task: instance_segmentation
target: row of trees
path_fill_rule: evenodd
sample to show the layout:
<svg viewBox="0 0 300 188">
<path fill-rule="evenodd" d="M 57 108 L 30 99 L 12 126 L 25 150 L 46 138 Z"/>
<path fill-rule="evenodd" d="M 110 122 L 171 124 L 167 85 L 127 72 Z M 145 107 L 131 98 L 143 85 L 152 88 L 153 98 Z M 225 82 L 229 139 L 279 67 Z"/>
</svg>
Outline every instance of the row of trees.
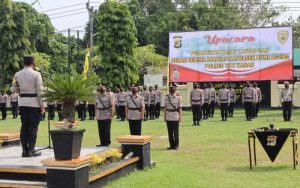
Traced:
<svg viewBox="0 0 300 188">
<path fill-rule="evenodd" d="M 167 65 L 169 31 L 175 31 L 214 30 L 232 28 L 242 28 L 287 25 L 295 25 L 295 45 L 300 46 L 300 20 L 289 20 L 281 24 L 274 20 L 286 9 L 283 7 L 276 7 L 272 5 L 270 0 L 177 0 L 127 0 L 119 1 L 109 0 L 99 6 L 99 9 L 95 11 L 94 32 L 98 34 L 94 39 L 94 54 L 92 61 L 95 73 L 100 77 L 102 82 L 113 87 L 120 85 L 125 86 L 138 81 L 145 72 L 145 67 L 151 65 L 159 71 L 159 67 Z M 20 2 L 13 2 L 9 0 L 1 0 L 0 5 L 0 88 L 10 84 L 14 72 L 20 69 L 23 55 L 33 53 L 37 58 L 37 63 L 47 77 L 56 72 L 63 74 L 67 74 L 68 50 L 68 38 L 61 34 L 55 32 L 54 28 L 48 16 L 38 12 L 30 5 Z M 75 38 L 71 38 L 72 72 L 81 72 L 84 57 L 88 41 L 89 31 L 87 26 L 85 37 L 80 41 L 78 46 Z M 81 49 L 78 57 L 76 51 L 76 47 Z M 75 62 L 79 59 L 81 63 L 76 66 Z"/>
</svg>

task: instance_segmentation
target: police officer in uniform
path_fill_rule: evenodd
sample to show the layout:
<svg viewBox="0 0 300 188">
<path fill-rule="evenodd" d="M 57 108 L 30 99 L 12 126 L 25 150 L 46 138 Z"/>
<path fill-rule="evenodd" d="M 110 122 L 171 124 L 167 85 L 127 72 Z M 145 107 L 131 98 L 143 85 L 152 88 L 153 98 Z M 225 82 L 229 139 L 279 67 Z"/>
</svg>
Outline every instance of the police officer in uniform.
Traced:
<svg viewBox="0 0 300 188">
<path fill-rule="evenodd" d="M 79 102 L 79 112 L 80 116 L 79 114 L 81 121 L 84 121 L 86 118 L 86 103 L 88 102 L 81 100 Z"/>
<path fill-rule="evenodd" d="M 246 116 L 246 120 L 250 122 L 253 117 L 253 104 L 256 100 L 256 96 L 255 91 L 251 86 L 249 82 L 247 82 L 246 85 L 247 86 L 243 88 L 242 95 L 242 102 L 244 105 L 245 112 Z"/>
<path fill-rule="evenodd" d="M 150 100 L 150 96 L 149 92 L 147 88 L 147 86 L 144 86 L 143 90 L 143 94 L 145 106 L 145 110 L 144 121 L 148 121 L 147 120 L 149 117 L 149 110 Z"/>
<path fill-rule="evenodd" d="M 65 118 L 63 118 L 62 109 L 63 111 L 63 106 L 61 101 L 57 101 L 56 103 L 57 107 L 57 110 L 59 121 L 61 121 Z"/>
<path fill-rule="evenodd" d="M 8 99 L 8 95 L 3 92 L 2 92 L 0 96 L 0 105 L 2 116 L 2 120 L 5 120 L 7 116 L 7 107 L 6 107 Z"/>
<path fill-rule="evenodd" d="M 292 112 L 291 112 L 293 100 L 293 93 L 292 89 L 289 88 L 289 82 L 287 81 L 284 82 L 284 87 L 285 87 L 281 92 L 281 98 L 283 113 L 283 117 L 284 121 L 290 121 L 291 119 Z"/>
<path fill-rule="evenodd" d="M 204 100 L 203 107 L 202 112 L 203 110 L 203 119 L 207 119 L 209 115 L 209 105 L 211 101 L 211 97 L 209 89 L 205 83 L 203 86 L 203 94 Z"/>
<path fill-rule="evenodd" d="M 195 83 L 193 87 L 193 90 L 191 90 L 190 95 L 190 103 L 192 108 L 193 118 L 193 125 L 199 125 L 199 123 L 201 116 L 201 106 L 203 105 L 204 101 L 204 99 L 203 92 L 199 89 L 198 84 Z"/>
<path fill-rule="evenodd" d="M 160 90 L 158 89 L 158 85 L 153 86 L 155 87 L 155 117 L 157 120 L 160 116 L 161 101 L 162 99 L 161 95 L 162 95 Z"/>
<path fill-rule="evenodd" d="M 209 117 L 213 117 L 214 115 L 215 102 L 216 98 L 216 91 L 212 83 L 210 85 L 209 83 L 209 88 L 210 96 L 211 100 L 209 104 L 209 113 L 208 115 Z"/>
<path fill-rule="evenodd" d="M 221 115 L 222 121 L 227 121 L 228 113 L 228 107 L 230 103 L 230 94 L 228 89 L 226 89 L 225 85 L 223 82 L 222 87 L 219 91 L 218 94 L 219 105 L 221 110 Z"/>
<path fill-rule="evenodd" d="M 123 89 L 124 88 L 120 88 L 120 92 L 118 93 L 118 97 L 116 98 L 118 98 L 117 102 L 118 100 L 119 112 L 121 121 L 125 121 L 125 112 L 126 98 L 127 96 Z"/>
<path fill-rule="evenodd" d="M 253 117 L 257 117 L 259 111 L 260 103 L 262 100 L 262 95 L 261 90 L 258 86 L 257 88 L 257 84 L 255 81 L 253 84 L 253 88 L 254 88 L 256 96 L 256 100 L 253 106 Z"/>
<path fill-rule="evenodd" d="M 100 141 L 100 145 L 97 145 L 97 147 L 103 146 L 108 147 L 111 143 L 110 137 L 111 127 L 111 121 L 114 115 L 115 105 L 113 96 L 107 92 L 105 86 L 101 86 L 99 92 L 100 90 L 100 94 L 98 98 L 96 103 L 97 111 L 97 118 L 99 135 Z"/>
<path fill-rule="evenodd" d="M 125 107 L 126 119 L 127 119 L 129 123 L 130 133 L 132 135 L 141 135 L 141 131 L 142 121 L 144 118 L 144 114 L 145 108 L 144 99 L 142 96 L 138 95 L 138 90 L 137 86 L 133 85 L 131 88 L 132 95 L 128 96 L 126 102 L 126 109 Z"/>
<path fill-rule="evenodd" d="M 36 140 L 38 127 L 40 121 L 40 117 L 45 111 L 44 105 L 41 94 L 43 89 L 42 82 L 42 78 L 40 73 L 33 70 L 34 56 L 24 56 L 24 69 L 20 71 L 15 74 L 15 78 L 16 82 L 14 82 L 12 88 L 11 87 L 12 92 L 20 93 L 20 103 L 19 101 L 21 120 L 22 124 L 21 129 L 21 135 L 20 133 L 22 147 L 23 151 L 22 153 L 22 157 L 29 157 L 40 156 L 41 154 L 40 152 L 36 152 L 35 149 Z"/>
<path fill-rule="evenodd" d="M 169 87 L 169 94 L 165 96 L 164 103 L 165 104 L 164 111 L 164 121 L 166 122 L 168 131 L 169 142 L 170 146 L 166 149 L 170 150 L 173 149 L 178 151 L 179 143 L 179 122 L 181 121 L 182 111 L 182 100 L 181 96 L 175 94 L 177 85 L 175 83 L 171 83 Z"/>
<path fill-rule="evenodd" d="M 115 107 L 116 117 L 117 115 L 116 119 L 119 119 L 120 117 L 119 110 L 118 99 L 119 89 L 118 87 L 115 93 Z"/>
<path fill-rule="evenodd" d="M 151 85 L 149 88 L 149 102 L 150 100 L 149 105 L 149 109 L 150 119 L 153 120 L 154 120 L 155 114 L 155 91 L 153 91 L 153 87 Z"/>
<path fill-rule="evenodd" d="M 13 119 L 17 118 L 18 114 L 18 94 L 16 93 L 12 93 L 10 97 L 11 102 L 12 110 Z"/>
<path fill-rule="evenodd" d="M 234 106 L 236 101 L 236 92 L 234 88 L 233 89 L 231 84 L 230 83 L 229 87 L 228 91 L 229 89 L 230 98 L 230 102 L 228 110 L 228 117 L 233 117 L 234 110 Z"/>
<path fill-rule="evenodd" d="M 91 100 L 91 101 L 88 102 L 88 108 L 89 118 L 90 120 L 94 120 L 95 116 L 95 102 Z"/>
<path fill-rule="evenodd" d="M 53 120 L 54 120 L 55 116 L 55 109 L 54 111 L 55 105 L 55 101 L 51 101 L 47 103 L 48 111 L 48 119 Z"/>
</svg>

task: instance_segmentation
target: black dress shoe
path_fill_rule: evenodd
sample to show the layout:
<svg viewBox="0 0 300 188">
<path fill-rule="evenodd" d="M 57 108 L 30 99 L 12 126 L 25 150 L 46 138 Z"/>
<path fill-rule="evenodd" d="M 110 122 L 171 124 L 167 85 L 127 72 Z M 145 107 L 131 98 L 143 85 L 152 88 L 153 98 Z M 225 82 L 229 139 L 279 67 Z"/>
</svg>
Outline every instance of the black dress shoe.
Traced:
<svg viewBox="0 0 300 188">
<path fill-rule="evenodd" d="M 34 157 L 41 156 L 41 152 L 33 151 L 28 151 L 28 152 L 27 156 L 30 157 Z"/>
<path fill-rule="evenodd" d="M 28 157 L 27 152 L 22 152 L 22 157 Z"/>
<path fill-rule="evenodd" d="M 96 147 L 103 147 L 105 145 L 101 144 L 97 144 L 99 145 L 96 145 Z"/>
<path fill-rule="evenodd" d="M 171 150 L 175 148 L 172 147 L 167 147 L 167 150 Z"/>
</svg>

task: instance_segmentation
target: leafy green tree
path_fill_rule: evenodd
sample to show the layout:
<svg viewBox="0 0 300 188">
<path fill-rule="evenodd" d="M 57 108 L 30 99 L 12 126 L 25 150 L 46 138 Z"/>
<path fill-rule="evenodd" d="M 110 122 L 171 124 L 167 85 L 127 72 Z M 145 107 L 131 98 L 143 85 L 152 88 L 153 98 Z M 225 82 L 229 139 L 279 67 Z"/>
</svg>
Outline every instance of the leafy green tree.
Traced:
<svg viewBox="0 0 300 188">
<path fill-rule="evenodd" d="M 0 40 L 0 74 L 1 72 L 0 77 L 1 83 L 0 81 L 0 85 L 2 88 L 4 84 L 5 72 L 5 67 L 6 61 L 10 58 L 8 53 L 6 53 L 10 50 L 13 50 L 12 42 L 13 36 L 12 29 L 15 28 L 15 23 L 13 22 L 12 13 L 12 5 L 10 0 L 3 0 L 1 1 L 0 2 L 0 31 L 1 35 Z"/>
<path fill-rule="evenodd" d="M 136 28 L 133 19 L 127 6 L 123 3 L 119 3 L 115 1 L 110 1 L 110 0 L 100 5 L 99 10 L 97 16 L 97 22 L 99 34 L 98 35 L 98 40 L 99 52 L 101 56 L 102 69 L 99 75 L 103 83 L 112 86 L 116 86 L 120 85 L 125 86 L 135 82 L 138 80 L 138 66 L 135 58 L 134 57 L 133 49 L 136 47 L 137 40 L 136 35 Z"/>
<path fill-rule="evenodd" d="M 134 53 L 138 63 L 139 63 L 139 72 L 140 78 L 143 78 L 143 75 L 147 73 L 147 68 L 150 67 L 151 67 L 152 71 L 155 72 L 159 73 L 161 69 L 161 68 L 166 66 L 168 62 L 168 58 L 159 54 L 156 53 L 154 45 L 149 45 L 145 46 L 139 47 L 134 50 Z"/>
<path fill-rule="evenodd" d="M 235 7 L 239 10 L 241 14 L 240 18 L 239 18 L 243 24 L 243 27 L 264 27 L 274 23 L 275 19 L 279 17 L 281 13 L 285 11 L 285 7 L 283 6 L 274 6 L 270 0 L 264 1 L 266 0 L 246 0 L 248 1 L 240 0 L 233 0 L 230 2 L 231 6 Z"/>
<path fill-rule="evenodd" d="M 31 42 L 28 40 L 29 32 L 28 28 L 25 21 L 25 12 L 20 6 L 16 5 L 13 6 L 11 0 L 2 0 L 0 3 L 0 31 L 1 35 L 0 40 L 0 62 L 1 76 L 2 85 L 9 83 L 12 79 L 14 72 L 18 70 L 22 62 L 22 58 L 24 54 L 29 54 L 31 51 L 29 47 Z"/>
<path fill-rule="evenodd" d="M 16 2 L 15 1 L 14 6 L 18 6 L 20 7 L 25 11 L 26 23 L 28 27 L 30 32 L 29 39 L 31 44 L 30 46 L 32 51 L 44 52 L 44 53 L 48 51 L 49 45 L 49 40 L 50 36 L 54 34 L 54 28 L 49 18 L 46 14 L 40 13 L 39 13 L 30 5 L 26 3 L 22 2 Z"/>
</svg>

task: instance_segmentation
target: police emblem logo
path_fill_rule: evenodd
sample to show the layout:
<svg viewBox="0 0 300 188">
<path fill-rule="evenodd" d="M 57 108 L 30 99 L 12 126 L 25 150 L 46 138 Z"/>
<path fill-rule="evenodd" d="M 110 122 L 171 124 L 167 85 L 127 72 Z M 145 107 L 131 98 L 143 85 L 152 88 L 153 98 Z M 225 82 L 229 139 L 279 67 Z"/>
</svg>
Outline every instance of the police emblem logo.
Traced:
<svg viewBox="0 0 300 188">
<path fill-rule="evenodd" d="M 174 47 L 177 48 L 181 48 L 182 46 L 182 36 L 174 36 L 173 39 L 174 43 Z"/>
<path fill-rule="evenodd" d="M 284 31 L 280 31 L 277 33 L 278 39 L 281 44 L 285 44 L 287 41 L 289 37 L 289 32 L 287 31 L 282 30 Z"/>
<path fill-rule="evenodd" d="M 271 135 L 267 137 L 267 146 L 272 146 L 272 147 L 276 145 L 277 136 Z"/>
</svg>

